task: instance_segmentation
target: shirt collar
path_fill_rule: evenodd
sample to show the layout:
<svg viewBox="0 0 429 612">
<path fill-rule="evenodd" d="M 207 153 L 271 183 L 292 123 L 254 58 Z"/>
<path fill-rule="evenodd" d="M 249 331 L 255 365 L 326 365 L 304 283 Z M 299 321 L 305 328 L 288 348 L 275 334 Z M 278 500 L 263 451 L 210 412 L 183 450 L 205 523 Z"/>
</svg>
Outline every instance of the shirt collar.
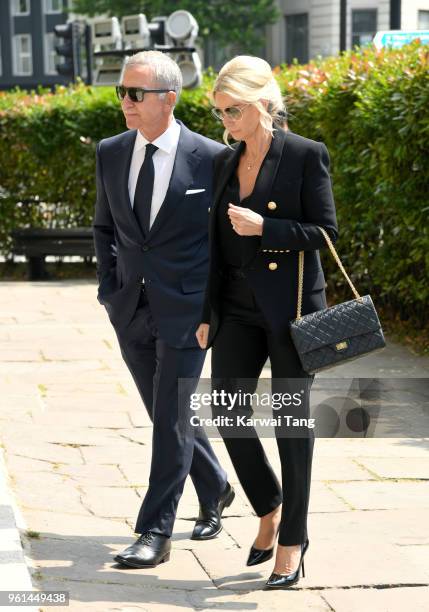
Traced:
<svg viewBox="0 0 429 612">
<path fill-rule="evenodd" d="M 173 148 L 177 146 L 180 134 L 180 126 L 173 117 L 173 120 L 168 128 L 156 139 L 152 143 L 160 149 L 168 154 L 172 152 Z M 143 134 L 138 129 L 135 144 L 135 150 L 139 150 L 145 147 L 149 142 Z"/>
</svg>

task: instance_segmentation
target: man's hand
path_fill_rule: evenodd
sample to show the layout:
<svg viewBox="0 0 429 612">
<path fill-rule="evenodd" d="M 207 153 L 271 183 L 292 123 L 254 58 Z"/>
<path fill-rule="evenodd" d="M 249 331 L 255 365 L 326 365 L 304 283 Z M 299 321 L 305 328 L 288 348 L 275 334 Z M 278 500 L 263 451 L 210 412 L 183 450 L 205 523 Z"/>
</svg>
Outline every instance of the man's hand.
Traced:
<svg viewBox="0 0 429 612">
<path fill-rule="evenodd" d="M 196 334 L 197 340 L 201 349 L 206 349 L 208 340 L 209 328 L 209 324 L 203 323 L 201 323 L 198 328 Z"/>
<path fill-rule="evenodd" d="M 262 236 L 263 222 L 263 217 L 250 209 L 237 206 L 229 202 L 228 214 L 234 230 L 239 236 Z"/>
</svg>

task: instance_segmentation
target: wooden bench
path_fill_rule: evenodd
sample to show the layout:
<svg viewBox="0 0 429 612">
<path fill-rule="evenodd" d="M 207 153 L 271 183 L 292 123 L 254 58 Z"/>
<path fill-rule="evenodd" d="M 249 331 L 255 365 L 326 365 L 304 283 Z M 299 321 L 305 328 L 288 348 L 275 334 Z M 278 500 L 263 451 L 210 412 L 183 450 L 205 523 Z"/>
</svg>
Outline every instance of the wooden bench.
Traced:
<svg viewBox="0 0 429 612">
<path fill-rule="evenodd" d="M 95 255 L 92 228 L 82 227 L 80 228 L 56 229 L 43 229 L 39 228 L 17 229 L 12 232 L 13 245 L 12 250 L 14 254 L 23 255 L 27 258 L 28 266 L 28 280 L 39 280 L 46 279 L 48 276 L 45 265 L 45 258 L 47 255 L 62 256 L 79 256 L 91 258 Z"/>
</svg>

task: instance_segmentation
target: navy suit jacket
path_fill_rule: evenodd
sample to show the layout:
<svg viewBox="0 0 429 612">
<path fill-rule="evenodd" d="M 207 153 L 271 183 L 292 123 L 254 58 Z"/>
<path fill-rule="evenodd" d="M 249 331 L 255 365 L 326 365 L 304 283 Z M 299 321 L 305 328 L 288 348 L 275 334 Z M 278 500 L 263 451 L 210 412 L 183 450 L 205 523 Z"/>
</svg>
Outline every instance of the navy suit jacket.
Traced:
<svg viewBox="0 0 429 612">
<path fill-rule="evenodd" d="M 320 259 L 319 249 L 327 247 L 324 237 L 317 226 L 323 227 L 334 243 L 338 235 L 335 207 L 329 171 L 329 156 L 326 145 L 298 135 L 289 130 L 276 129 L 271 145 L 260 171 L 252 197 L 257 206 L 255 210 L 264 217 L 262 238 L 258 241 L 251 237 L 242 237 L 242 268 L 254 293 L 257 302 L 273 332 L 280 338 L 289 332 L 289 321 L 296 317 L 298 280 L 298 252 L 304 250 L 304 273 L 302 315 L 326 308 L 325 281 Z M 223 280 L 222 273 L 222 259 L 217 238 L 217 209 L 225 187 L 232 174 L 236 171 L 240 156 L 245 145 L 242 141 L 232 148 L 227 148 L 216 156 L 214 175 L 215 192 L 210 217 L 210 270 L 203 312 L 202 321 L 210 324 L 208 346 L 212 345 L 220 320 L 220 306 Z"/>
<path fill-rule="evenodd" d="M 148 234 L 143 234 L 132 209 L 128 192 L 128 177 L 137 130 L 131 130 L 100 141 L 97 146 L 96 167 L 97 195 L 93 225 L 94 240 L 97 259 L 98 299 L 105 307 L 113 326 L 118 329 L 124 329 L 133 317 L 141 291 L 141 283 L 144 278 L 150 309 L 161 338 L 171 346 L 179 348 L 198 346 L 195 333 L 200 320 L 208 269 L 208 220 L 212 197 L 213 159 L 224 146 L 189 130 L 178 120 L 181 130 L 172 175 L 165 199 Z M 206 189 L 202 192 L 185 195 L 188 189 Z"/>
</svg>

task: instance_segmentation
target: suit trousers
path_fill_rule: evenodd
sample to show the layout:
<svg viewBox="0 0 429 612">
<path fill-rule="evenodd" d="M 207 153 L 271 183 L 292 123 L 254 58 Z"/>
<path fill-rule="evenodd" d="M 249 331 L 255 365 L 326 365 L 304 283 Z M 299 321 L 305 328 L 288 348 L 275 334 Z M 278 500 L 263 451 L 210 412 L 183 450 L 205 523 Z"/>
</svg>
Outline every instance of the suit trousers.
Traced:
<svg viewBox="0 0 429 612">
<path fill-rule="evenodd" d="M 152 451 L 149 485 L 138 515 L 135 532 L 139 534 L 150 531 L 171 537 L 178 504 L 187 476 L 191 476 L 200 503 L 211 508 L 216 507 L 220 496 L 226 487 L 227 475 L 218 460 L 203 429 L 190 425 L 191 410 L 189 404 L 189 396 L 194 391 L 204 363 L 205 352 L 199 348 L 175 348 L 166 344 L 159 336 L 144 289 L 142 289 L 138 307 L 129 325 L 124 329 L 115 329 L 117 335 L 122 356 L 132 376 L 153 424 Z M 179 384 L 178 379 L 185 379 Z"/>
<path fill-rule="evenodd" d="M 273 399 L 275 393 L 300 393 L 301 403 L 297 409 L 281 405 L 280 410 L 270 410 L 269 418 L 288 415 L 308 419 L 310 389 L 314 376 L 308 375 L 303 369 L 289 333 L 280 338 L 273 334 L 256 302 L 252 291 L 246 279 L 226 279 L 222 294 L 219 328 L 212 344 L 212 389 L 233 393 L 238 391 L 254 393 L 263 367 L 269 356 L 271 366 L 271 391 Z M 307 540 L 307 518 L 310 489 L 314 434 L 312 429 L 304 427 L 294 432 L 292 428 L 283 424 L 274 428 L 281 465 L 281 481 L 280 485 L 265 453 L 255 428 L 236 424 L 233 429 L 222 425 L 219 429 L 240 482 L 257 516 L 264 516 L 283 503 L 278 543 L 282 545 L 296 545 Z M 254 414 L 253 405 L 238 409 L 249 416 Z M 226 410 L 213 409 L 215 415 L 226 414 Z"/>
</svg>

